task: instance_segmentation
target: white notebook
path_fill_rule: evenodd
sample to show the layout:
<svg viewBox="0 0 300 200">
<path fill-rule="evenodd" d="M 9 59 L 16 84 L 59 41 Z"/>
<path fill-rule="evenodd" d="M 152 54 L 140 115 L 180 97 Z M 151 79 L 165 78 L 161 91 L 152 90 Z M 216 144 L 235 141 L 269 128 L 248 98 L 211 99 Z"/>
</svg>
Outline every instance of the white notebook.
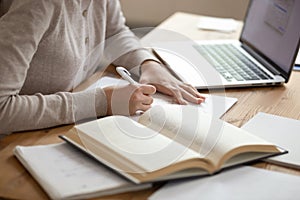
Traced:
<svg viewBox="0 0 300 200">
<path fill-rule="evenodd" d="M 246 130 L 252 133 L 252 134 L 256 135 L 289 151 L 288 154 L 286 154 L 270 158 L 265 161 L 286 166 L 300 169 L 300 121 L 298 120 L 287 118 L 269 114 L 263 113 L 258 113 L 243 126 L 242 129 Z"/>
<path fill-rule="evenodd" d="M 35 146 L 17 146 L 14 151 L 15 155 L 24 166 L 42 187 L 44 189 L 51 199 L 81 199 L 97 197 L 130 191 L 134 191 L 151 187 L 151 184 L 146 184 L 136 185 L 121 177 L 81 152 L 80 152 L 66 143 Z"/>
<path fill-rule="evenodd" d="M 151 196 L 149 200 L 167 200 L 171 199 L 182 200 L 199 200 L 197 199 L 212 200 L 266 200 L 270 199 L 275 200 L 293 200 L 300 196 L 299 186 L 300 184 L 300 176 L 291 175 L 252 167 L 245 166 L 220 173 L 216 175 L 203 178 L 197 178 L 171 182 L 165 185 Z"/>
</svg>

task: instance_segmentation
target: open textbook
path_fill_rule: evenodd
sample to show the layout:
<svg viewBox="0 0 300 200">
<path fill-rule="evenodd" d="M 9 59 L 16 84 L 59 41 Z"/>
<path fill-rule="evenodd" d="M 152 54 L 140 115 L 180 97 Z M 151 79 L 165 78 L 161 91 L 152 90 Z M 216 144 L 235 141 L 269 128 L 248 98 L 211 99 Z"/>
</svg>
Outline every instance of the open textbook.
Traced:
<svg viewBox="0 0 300 200">
<path fill-rule="evenodd" d="M 135 191 L 151 187 L 151 184 L 144 184 L 136 185 L 119 176 L 103 165 L 88 157 L 84 154 L 76 149 L 72 148 L 69 144 L 64 143 L 44 145 L 32 146 L 17 146 L 13 152 L 18 159 L 31 174 L 47 193 L 51 199 L 81 199 L 97 197 L 130 191 Z"/>
<path fill-rule="evenodd" d="M 150 109 L 140 116 L 138 122 L 126 117 L 120 116 L 111 116 L 77 125 L 61 138 L 67 141 L 95 158 L 104 164 L 110 167 L 125 177 L 136 183 L 151 182 L 193 176 L 213 174 L 224 168 L 284 153 L 284 150 L 241 129 L 203 112 L 195 107 L 191 106 L 166 105 L 164 106 L 156 106 Z"/>
</svg>

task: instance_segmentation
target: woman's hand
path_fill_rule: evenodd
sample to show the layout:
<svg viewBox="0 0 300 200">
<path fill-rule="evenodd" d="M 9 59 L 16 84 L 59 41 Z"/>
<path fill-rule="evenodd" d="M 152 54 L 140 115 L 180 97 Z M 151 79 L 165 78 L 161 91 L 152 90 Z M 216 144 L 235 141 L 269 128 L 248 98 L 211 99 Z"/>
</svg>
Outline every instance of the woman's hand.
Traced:
<svg viewBox="0 0 300 200">
<path fill-rule="evenodd" d="M 173 97 L 176 103 L 185 105 L 189 102 L 193 103 L 198 104 L 202 103 L 206 98 L 198 92 L 194 87 L 181 81 L 177 79 L 172 75 L 170 73 L 166 68 L 157 62 L 153 61 L 145 61 L 141 66 L 141 72 L 140 83 L 145 84 L 150 84 L 156 87 L 157 91 Z"/>
<path fill-rule="evenodd" d="M 156 92 L 156 88 L 154 86 L 150 85 L 144 85 L 139 85 L 116 86 L 112 86 L 104 88 L 104 91 L 106 95 L 107 103 L 107 115 L 133 115 L 139 110 L 144 111 L 148 110 L 151 106 L 153 100 L 154 99 L 150 96 Z"/>
</svg>

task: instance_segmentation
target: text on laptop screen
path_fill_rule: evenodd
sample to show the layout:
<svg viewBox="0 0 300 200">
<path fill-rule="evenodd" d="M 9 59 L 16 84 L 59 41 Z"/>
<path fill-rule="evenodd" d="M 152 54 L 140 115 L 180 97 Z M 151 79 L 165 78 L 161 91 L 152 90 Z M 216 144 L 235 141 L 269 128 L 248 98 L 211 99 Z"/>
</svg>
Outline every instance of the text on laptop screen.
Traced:
<svg viewBox="0 0 300 200">
<path fill-rule="evenodd" d="M 288 73 L 295 57 L 294 53 L 298 46 L 300 35 L 300 27 L 299 23 L 300 17 L 300 0 L 253 0 L 248 11 L 244 29 L 241 37 L 241 41 L 246 43 L 256 49 L 270 60 L 271 60 L 286 73 Z"/>
</svg>

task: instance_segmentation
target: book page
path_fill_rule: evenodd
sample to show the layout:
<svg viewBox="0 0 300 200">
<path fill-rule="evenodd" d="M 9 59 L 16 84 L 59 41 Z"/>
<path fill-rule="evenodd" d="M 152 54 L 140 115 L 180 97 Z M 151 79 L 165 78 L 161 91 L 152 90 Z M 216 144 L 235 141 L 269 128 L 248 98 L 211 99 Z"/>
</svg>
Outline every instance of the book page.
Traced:
<svg viewBox="0 0 300 200">
<path fill-rule="evenodd" d="M 79 125 L 76 126 L 80 138 L 85 148 L 95 154 L 100 158 L 105 156 L 107 161 L 113 164 L 115 164 L 116 170 L 127 170 L 126 173 L 146 173 L 151 172 L 170 166 L 170 165 L 199 157 L 199 155 L 176 141 L 171 140 L 167 137 L 132 120 L 127 117 L 121 116 L 111 116 Z"/>
<path fill-rule="evenodd" d="M 135 190 L 142 188 L 152 186 L 148 184 L 141 187 L 136 187 L 136 185 L 124 179 L 94 160 L 83 154 L 66 143 L 57 144 L 25 147 L 17 146 L 15 150 L 15 154 L 22 163 L 30 172 L 41 185 L 51 198 L 56 199 L 82 197 L 100 196 L 104 194 L 111 194 L 119 192 L 117 191 Z M 96 196 L 95 193 L 99 193 Z"/>
<path fill-rule="evenodd" d="M 272 143 L 267 141 L 239 128 L 232 125 L 228 123 L 224 122 L 223 127 L 221 131 L 220 137 L 218 141 L 212 150 L 207 156 L 210 160 L 219 161 L 215 163 L 216 168 L 220 168 L 228 159 L 236 155 L 249 152 L 266 153 L 278 153 L 281 151 Z M 250 156 L 254 158 L 254 154 Z M 244 159 L 246 157 L 240 157 Z"/>
<path fill-rule="evenodd" d="M 158 132 L 159 132 L 173 140 L 174 140 L 191 149 L 198 153 L 200 157 L 205 157 L 211 150 L 214 146 L 218 140 L 220 136 L 220 131 L 222 128 L 222 123 L 215 123 L 218 121 L 222 121 L 213 117 L 209 114 L 205 113 L 201 110 L 195 107 L 189 106 L 168 105 L 164 106 L 157 106 L 152 108 L 141 116 L 139 120 L 140 123 Z"/>
<path fill-rule="evenodd" d="M 208 158 L 215 166 L 217 168 L 232 156 L 241 153 L 250 151 L 259 152 L 259 151 L 268 152 L 279 152 L 274 145 L 241 129 L 202 112 L 192 107 L 186 106 L 184 107 L 180 106 L 165 106 L 163 107 L 155 107 L 143 114 L 140 118 L 139 122 L 146 126 L 159 132 L 189 148 L 198 153 L 200 157 Z"/>
</svg>

